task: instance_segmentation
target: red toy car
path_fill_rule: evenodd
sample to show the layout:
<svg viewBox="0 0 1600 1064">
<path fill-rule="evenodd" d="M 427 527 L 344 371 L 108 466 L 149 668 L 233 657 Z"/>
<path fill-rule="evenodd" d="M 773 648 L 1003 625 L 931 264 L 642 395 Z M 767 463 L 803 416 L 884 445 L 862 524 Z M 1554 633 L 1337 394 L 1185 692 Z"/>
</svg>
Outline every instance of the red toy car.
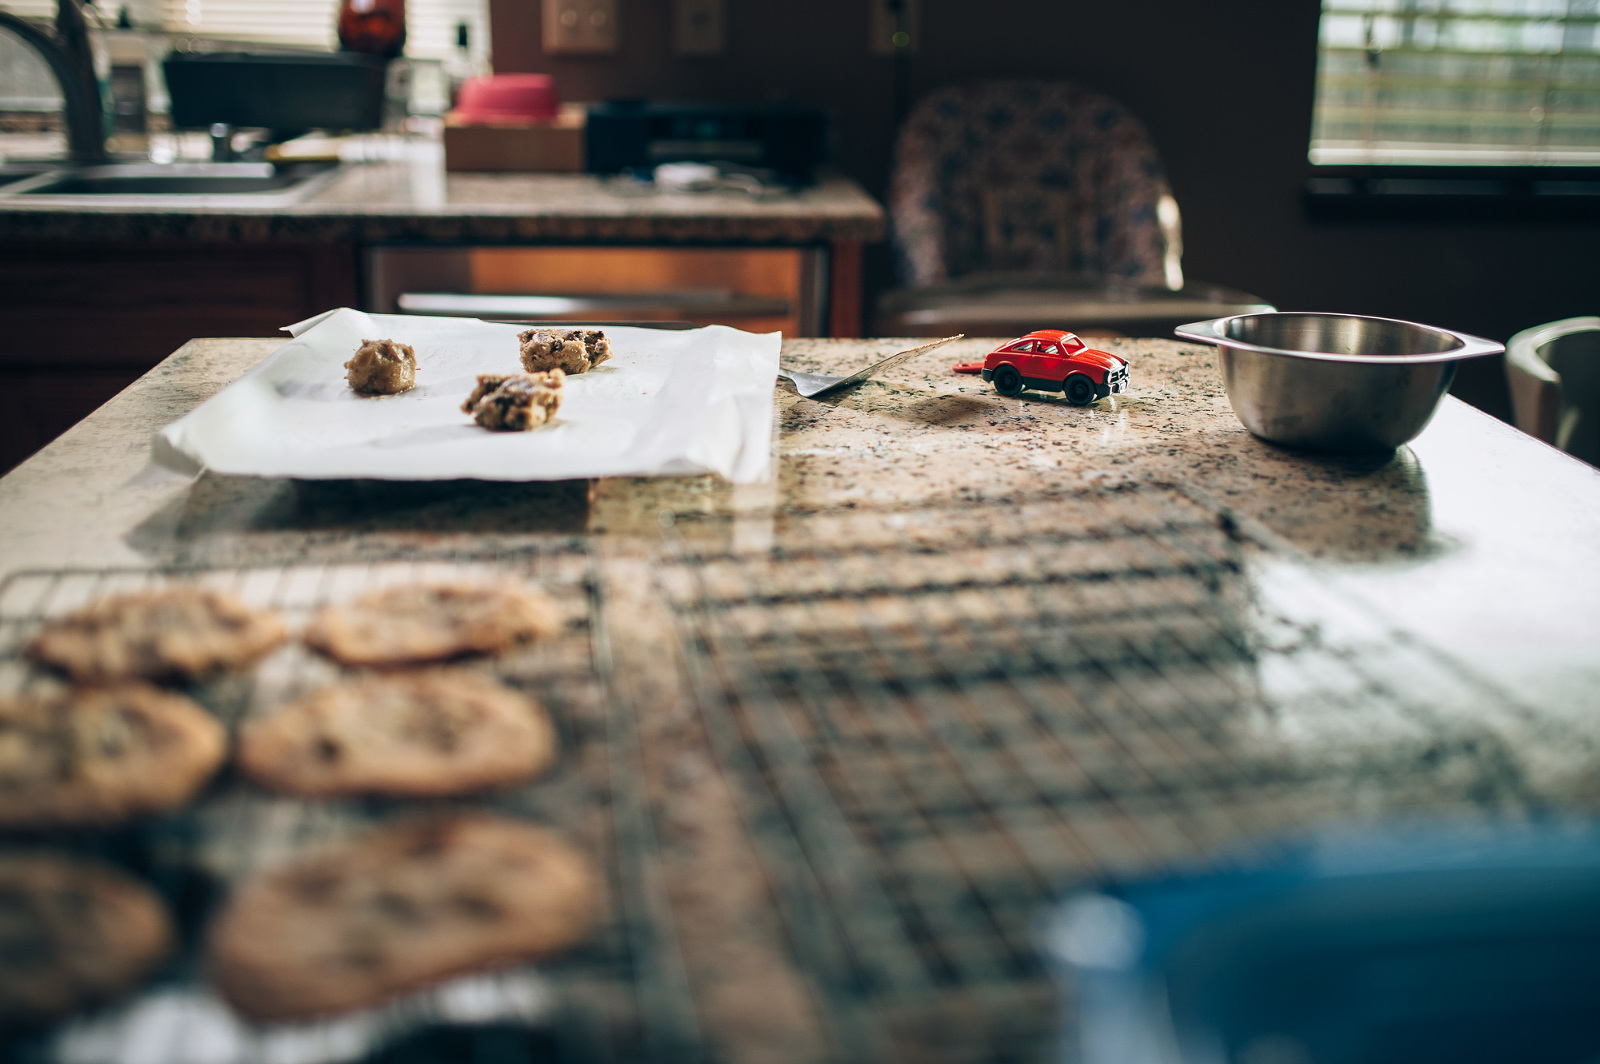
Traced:
<svg viewBox="0 0 1600 1064">
<path fill-rule="evenodd" d="M 1118 356 L 1089 347 L 1072 332 L 1048 329 L 1035 331 L 1003 344 L 988 355 L 982 363 L 961 363 L 951 368 L 958 373 L 981 373 L 983 380 L 991 383 L 1002 396 L 1017 396 L 1027 387 L 1047 391 L 1062 391 L 1070 403 L 1081 406 L 1126 390 L 1128 382 L 1128 363 Z"/>
</svg>

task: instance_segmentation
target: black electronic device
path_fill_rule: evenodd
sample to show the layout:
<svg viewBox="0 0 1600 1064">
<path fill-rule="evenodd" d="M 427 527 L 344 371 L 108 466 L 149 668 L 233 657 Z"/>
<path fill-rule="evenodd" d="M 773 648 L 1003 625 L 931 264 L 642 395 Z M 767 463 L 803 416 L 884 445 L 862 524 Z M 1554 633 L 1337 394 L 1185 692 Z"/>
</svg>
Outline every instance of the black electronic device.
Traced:
<svg viewBox="0 0 1600 1064">
<path fill-rule="evenodd" d="M 171 119 L 176 128 L 206 128 L 217 122 L 244 128 L 266 128 L 279 140 L 312 129 L 351 131 L 378 129 L 382 121 L 387 61 L 377 57 L 349 52 L 321 54 L 173 53 L 166 58 L 163 68 L 171 101 Z"/>
<path fill-rule="evenodd" d="M 611 173 L 627 170 L 649 170 L 662 163 L 693 161 L 769 170 L 792 182 L 808 183 L 826 155 L 827 121 L 821 111 L 789 105 L 762 105 L 613 101 L 589 106 L 586 127 L 586 162 L 590 172 Z"/>
</svg>

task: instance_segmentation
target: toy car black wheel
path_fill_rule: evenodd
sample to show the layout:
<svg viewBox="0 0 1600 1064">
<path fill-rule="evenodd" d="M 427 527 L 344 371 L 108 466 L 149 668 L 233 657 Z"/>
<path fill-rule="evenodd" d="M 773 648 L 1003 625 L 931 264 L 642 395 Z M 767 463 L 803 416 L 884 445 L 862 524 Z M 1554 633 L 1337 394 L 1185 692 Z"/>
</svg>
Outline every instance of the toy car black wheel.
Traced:
<svg viewBox="0 0 1600 1064">
<path fill-rule="evenodd" d="M 1095 388 L 1091 380 L 1083 374 L 1071 374 L 1066 378 L 1063 388 L 1065 396 L 1069 403 L 1078 406 L 1084 406 L 1093 402 L 1096 398 Z"/>
<path fill-rule="evenodd" d="M 997 392 L 1004 396 L 1013 397 L 1019 395 L 1024 389 L 1023 381 L 1019 372 L 1014 366 L 1002 365 L 993 372 L 992 382 Z"/>
</svg>

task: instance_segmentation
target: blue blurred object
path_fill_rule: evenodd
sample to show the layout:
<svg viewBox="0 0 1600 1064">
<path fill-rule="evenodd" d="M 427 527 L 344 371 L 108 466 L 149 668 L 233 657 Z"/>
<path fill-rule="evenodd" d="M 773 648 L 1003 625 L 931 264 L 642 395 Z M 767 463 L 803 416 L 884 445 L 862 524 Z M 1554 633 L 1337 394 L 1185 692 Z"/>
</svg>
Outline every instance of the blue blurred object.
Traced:
<svg viewBox="0 0 1600 1064">
<path fill-rule="evenodd" d="M 1044 929 L 1045 952 L 1060 968 L 1070 1018 L 1063 1028 L 1063 1059 L 1081 1064 L 1484 1064 L 1600 1064 L 1600 826 L 1588 822 L 1508 826 L 1435 826 L 1320 835 L 1162 879 L 1128 883 L 1066 898 Z"/>
</svg>

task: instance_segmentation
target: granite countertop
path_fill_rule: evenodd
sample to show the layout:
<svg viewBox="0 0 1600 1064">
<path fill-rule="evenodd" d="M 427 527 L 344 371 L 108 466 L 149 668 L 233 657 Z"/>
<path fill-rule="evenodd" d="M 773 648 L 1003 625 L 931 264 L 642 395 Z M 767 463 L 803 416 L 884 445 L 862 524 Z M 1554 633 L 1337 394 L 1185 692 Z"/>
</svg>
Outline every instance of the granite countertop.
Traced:
<svg viewBox="0 0 1600 1064">
<path fill-rule="evenodd" d="M 571 738 L 624 765 L 614 809 L 639 809 L 656 835 L 638 912 L 671 912 L 693 1026 L 723 1060 L 773 1062 L 823 1059 L 853 1006 L 894 1048 L 861 1059 L 1043 1059 L 1058 1023 L 1046 974 L 1026 957 L 1044 905 L 1086 878 L 1157 868 L 1286 829 L 1404 811 L 1485 815 L 1593 808 L 1600 797 L 1594 717 L 1600 694 L 1600 473 L 1449 397 L 1420 439 L 1390 456 L 1335 458 L 1282 450 L 1252 438 L 1232 415 L 1210 350 L 1163 340 L 1105 341 L 1132 362 L 1132 391 L 1081 409 L 1039 392 L 1012 400 L 948 368 L 993 346 L 980 338 L 949 343 L 843 395 L 808 401 L 778 382 L 773 477 L 748 486 L 695 477 L 528 484 L 286 481 L 172 474 L 148 465 L 149 437 L 269 355 L 275 340 L 197 339 L 0 481 L 0 585 L 25 570 L 273 567 L 347 571 L 416 559 L 516 561 L 579 544 L 607 621 L 609 721 Z M 830 910 L 892 989 L 898 932 L 864 883 L 931 914 L 923 932 L 974 955 L 1019 941 L 1019 960 L 966 997 L 960 984 L 855 999 L 832 974 L 829 927 L 797 904 L 835 905 L 792 855 L 815 844 L 833 846 L 811 866 L 861 904 Z M 846 371 L 917 340 L 788 340 L 781 359 L 795 369 Z M 801 675 L 745 656 L 824 647 L 834 671 Z M 1021 623 L 1056 656 L 1030 674 L 1008 626 Z M 739 669 L 760 667 L 775 687 L 744 688 Z M 929 648 L 965 648 L 965 662 L 934 660 Z M 812 943 L 780 923 L 800 911 Z"/>
<path fill-rule="evenodd" d="M 421 144 L 393 159 L 345 163 L 331 181 L 314 185 L 299 202 L 252 204 L 243 196 L 167 200 L 150 196 L 5 196 L 0 185 L 0 240 L 194 241 L 198 242 L 349 241 L 364 243 L 399 241 L 499 243 L 534 242 L 736 244 L 799 244 L 881 240 L 885 226 L 883 209 L 853 181 L 833 173 L 801 191 L 756 198 L 741 192 L 660 192 L 631 182 L 588 174 L 446 173 L 436 144 Z"/>
<path fill-rule="evenodd" d="M 1413 629 L 1494 672 L 1513 688 L 1600 708 L 1600 473 L 1449 396 L 1421 438 L 1390 456 L 1330 457 L 1283 450 L 1250 436 L 1231 413 L 1210 350 L 1164 340 L 1106 341 L 1133 362 L 1132 392 L 1081 409 L 1042 392 L 1005 400 L 976 378 L 949 374 L 950 363 L 986 352 L 992 342 L 968 338 L 932 351 L 842 396 L 805 401 L 780 381 L 776 470 L 773 483 L 733 488 L 711 477 L 601 481 L 590 485 L 362 484 L 352 493 L 313 484 L 203 476 L 191 485 L 144 469 L 150 432 L 191 408 L 273 350 L 277 340 L 209 339 L 193 341 L 0 482 L 0 536 L 5 544 L 4 569 L 98 564 L 230 563 L 255 554 L 366 553 L 401 549 L 415 538 L 497 536 L 529 509 L 537 530 L 606 533 L 648 529 L 661 509 L 727 511 L 750 504 L 809 510 L 873 502 L 987 499 L 1156 476 L 1203 491 L 1315 558 L 1341 583 L 1372 597 Z M 784 364 L 801 369 L 852 369 L 919 340 L 786 340 Z"/>
</svg>

